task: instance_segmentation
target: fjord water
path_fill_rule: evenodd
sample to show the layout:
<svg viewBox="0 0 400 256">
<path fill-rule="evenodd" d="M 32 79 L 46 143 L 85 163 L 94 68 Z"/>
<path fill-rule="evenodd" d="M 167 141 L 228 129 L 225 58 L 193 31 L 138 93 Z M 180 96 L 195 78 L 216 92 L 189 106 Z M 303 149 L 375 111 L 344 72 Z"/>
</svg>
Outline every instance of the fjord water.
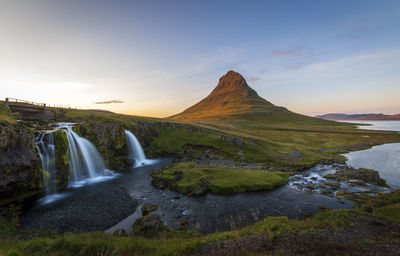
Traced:
<svg viewBox="0 0 400 256">
<path fill-rule="evenodd" d="M 153 160 L 147 159 L 143 150 L 140 143 L 133 133 L 128 130 L 125 130 L 125 134 L 126 136 L 129 153 L 129 157 L 135 161 L 134 166 L 135 167 L 141 166 L 147 164 L 153 163 L 155 161 Z"/>
<path fill-rule="evenodd" d="M 393 143 L 373 147 L 369 149 L 352 152 L 344 155 L 348 158 L 347 164 L 355 168 L 366 168 L 378 171 L 381 177 L 386 180 L 387 184 L 393 188 L 400 188 L 400 143 Z M 370 124 L 370 126 L 360 126 L 358 128 L 376 130 L 390 130 L 400 132 L 400 121 L 348 121 L 365 124 Z"/>
<path fill-rule="evenodd" d="M 378 130 L 383 130 L 400 131 L 400 120 L 394 120 L 386 121 L 380 120 L 382 121 L 376 120 L 340 120 L 340 122 L 362 124 L 364 124 L 357 127 L 361 129 Z"/>
<path fill-rule="evenodd" d="M 345 155 L 347 158 L 347 164 L 355 168 L 365 168 L 372 169 L 378 171 L 381 177 L 386 180 L 387 184 L 393 188 L 400 188 L 400 143 L 390 143 L 392 144 L 387 144 L 373 147 L 369 149 L 359 151 L 351 152 Z"/>
</svg>

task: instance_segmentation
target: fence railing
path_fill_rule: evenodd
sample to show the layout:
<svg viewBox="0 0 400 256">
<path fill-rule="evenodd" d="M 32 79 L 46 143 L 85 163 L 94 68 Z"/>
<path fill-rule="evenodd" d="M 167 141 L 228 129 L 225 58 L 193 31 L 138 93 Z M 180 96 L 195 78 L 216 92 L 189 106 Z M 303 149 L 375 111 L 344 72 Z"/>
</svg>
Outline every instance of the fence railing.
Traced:
<svg viewBox="0 0 400 256">
<path fill-rule="evenodd" d="M 7 103 L 19 103 L 32 105 L 40 107 L 46 107 L 46 103 L 38 103 L 24 100 L 13 98 L 6 98 L 5 101 Z"/>
</svg>

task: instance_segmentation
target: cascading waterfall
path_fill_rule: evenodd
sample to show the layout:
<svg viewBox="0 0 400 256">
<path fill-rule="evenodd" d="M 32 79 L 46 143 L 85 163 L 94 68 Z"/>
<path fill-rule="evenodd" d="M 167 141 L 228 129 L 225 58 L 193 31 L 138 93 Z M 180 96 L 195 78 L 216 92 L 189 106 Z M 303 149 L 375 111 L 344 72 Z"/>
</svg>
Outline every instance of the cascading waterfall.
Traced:
<svg viewBox="0 0 400 256">
<path fill-rule="evenodd" d="M 88 178 L 93 178 L 105 175 L 106 167 L 102 158 L 96 148 L 85 138 L 81 137 L 72 130 L 72 126 L 65 126 L 69 145 L 68 151 L 70 171 L 70 181 L 77 182 L 83 179 Z"/>
<path fill-rule="evenodd" d="M 139 142 L 132 132 L 128 131 L 130 130 L 125 130 L 129 152 L 129 157 L 136 161 L 135 162 L 134 167 L 137 167 L 143 165 L 148 164 L 151 160 L 146 159 L 146 157 L 142 148 Z"/>
<path fill-rule="evenodd" d="M 43 171 L 43 180 L 46 193 L 48 195 L 56 192 L 56 183 L 52 181 L 54 181 L 56 177 L 55 153 L 55 148 L 53 134 L 52 132 L 47 132 L 39 134 L 35 139 L 35 142 L 37 151 L 40 158 Z"/>
</svg>

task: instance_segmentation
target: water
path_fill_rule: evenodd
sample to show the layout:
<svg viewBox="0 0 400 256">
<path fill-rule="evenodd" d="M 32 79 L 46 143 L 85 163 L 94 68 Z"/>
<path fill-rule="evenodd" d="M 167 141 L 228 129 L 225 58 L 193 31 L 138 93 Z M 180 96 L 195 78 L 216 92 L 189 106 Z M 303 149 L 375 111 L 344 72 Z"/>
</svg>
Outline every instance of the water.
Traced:
<svg viewBox="0 0 400 256">
<path fill-rule="evenodd" d="M 128 130 L 125 130 L 125 133 L 127 141 L 129 152 L 129 157 L 134 160 L 135 160 L 134 167 L 137 167 L 145 165 L 154 163 L 155 160 L 147 159 L 143 150 L 140 143 L 134 135 L 133 133 Z"/>
<path fill-rule="evenodd" d="M 400 120 L 385 121 L 361 120 L 340 120 L 340 122 L 354 123 L 361 124 L 370 124 L 368 125 L 363 125 L 357 127 L 361 129 L 378 130 L 385 130 L 400 131 Z"/>
<path fill-rule="evenodd" d="M 348 158 L 347 164 L 355 168 L 365 168 L 372 169 L 378 171 L 380 175 L 387 183 L 387 184 L 393 188 L 400 189 L 400 143 L 392 143 L 383 145 L 375 146 L 369 149 L 358 151 L 348 153 L 344 155 Z"/>
<path fill-rule="evenodd" d="M 118 175 L 107 169 L 101 155 L 91 142 L 75 133 L 72 129 L 72 124 L 59 123 L 55 130 L 63 130 L 67 136 L 69 145 L 68 148 L 69 175 L 68 186 L 70 188 L 76 188 L 100 182 L 111 179 Z M 57 193 L 56 180 L 56 174 L 57 172 L 55 160 L 55 148 L 53 135 L 53 131 L 40 134 L 36 139 L 36 146 L 42 165 L 42 169 L 46 171 L 43 174 L 43 179 L 46 192 L 46 196 L 39 200 L 39 204 L 47 204 L 60 199 L 66 196 L 65 193 Z"/>
<path fill-rule="evenodd" d="M 100 154 L 94 146 L 86 139 L 80 136 L 73 131 L 71 126 L 66 126 L 66 131 L 69 144 L 68 153 L 69 159 L 70 173 L 70 180 L 73 182 L 77 182 L 87 178 L 93 178 L 104 175 L 104 171 L 106 167 L 102 158 Z"/>
<path fill-rule="evenodd" d="M 43 170 L 43 179 L 46 195 L 52 194 L 52 193 L 56 192 L 56 183 L 54 182 L 56 179 L 55 151 L 55 149 L 53 134 L 52 132 L 46 132 L 38 135 L 35 139 L 36 148 L 41 161 L 41 165 Z"/>
<path fill-rule="evenodd" d="M 86 186 L 75 189 L 69 188 L 69 195 L 53 203 L 29 210 L 26 214 L 24 223 L 43 223 L 49 227 L 56 228 L 66 222 L 71 222 L 70 218 L 77 221 L 71 225 L 78 225 L 83 230 L 90 230 L 90 223 L 81 222 L 81 215 L 71 215 L 72 211 L 67 209 L 74 209 L 79 201 L 94 194 L 102 193 L 106 195 L 114 189 L 120 187 L 126 190 L 131 197 L 138 200 L 139 205 L 146 203 L 154 203 L 158 205 L 157 213 L 162 217 L 165 223 L 175 228 L 179 228 L 182 221 L 187 221 L 190 227 L 205 233 L 234 229 L 250 224 L 269 216 L 287 216 L 291 218 L 300 218 L 309 213 L 317 214 L 319 205 L 324 205 L 332 209 L 353 207 L 353 203 L 349 201 L 325 196 L 319 194 L 305 192 L 289 185 L 285 185 L 270 191 L 258 192 L 250 192 L 227 195 L 219 195 L 210 193 L 196 197 L 182 195 L 174 191 L 158 189 L 152 186 L 150 174 L 154 171 L 159 170 L 172 162 L 168 159 L 160 159 L 156 163 L 138 167 L 134 171 L 122 174 L 117 178 L 90 186 Z M 114 223 L 106 228 L 111 233 L 120 228 L 124 229 L 129 233 L 132 229 L 132 225 L 137 218 L 141 217 L 140 205 L 136 210 L 121 218 L 116 217 L 117 211 L 112 212 L 103 218 L 112 219 Z M 94 218 L 100 218 L 103 212 L 104 206 L 101 201 L 88 201 L 88 212 L 84 215 L 90 215 Z M 60 212 L 60 206 L 67 210 Z"/>
<path fill-rule="evenodd" d="M 366 168 L 378 171 L 381 177 L 386 180 L 387 184 L 393 188 L 400 188 L 400 143 L 392 143 L 383 145 L 375 146 L 369 149 L 352 152 L 344 155 L 348 158 L 347 164 L 355 168 Z M 365 124 L 370 124 L 370 126 L 357 126 L 361 129 L 378 130 L 385 130 L 400 131 L 400 121 L 395 120 L 391 121 L 370 121 L 368 120 L 364 121 L 353 120 L 349 121 L 342 121 L 347 122 Z"/>
</svg>

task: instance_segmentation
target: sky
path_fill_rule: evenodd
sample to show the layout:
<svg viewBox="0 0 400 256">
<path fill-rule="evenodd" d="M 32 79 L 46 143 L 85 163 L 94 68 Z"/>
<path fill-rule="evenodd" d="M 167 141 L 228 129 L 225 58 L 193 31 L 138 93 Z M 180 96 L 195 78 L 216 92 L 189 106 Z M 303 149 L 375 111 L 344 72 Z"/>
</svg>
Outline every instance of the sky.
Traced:
<svg viewBox="0 0 400 256">
<path fill-rule="evenodd" d="M 275 104 L 296 112 L 309 115 L 337 112 L 346 113 L 400 113 L 400 1 L 337 0 L 333 1 L 281 1 L 216 1 L 194 0 L 187 1 L 161 0 L 157 1 L 81 0 L 0 0 L 0 99 L 7 97 L 87 109 L 105 109 L 120 113 L 149 116 L 163 117 L 178 113 L 207 96 L 217 84 L 219 78 L 229 70 L 239 71 L 260 96 Z"/>
</svg>

